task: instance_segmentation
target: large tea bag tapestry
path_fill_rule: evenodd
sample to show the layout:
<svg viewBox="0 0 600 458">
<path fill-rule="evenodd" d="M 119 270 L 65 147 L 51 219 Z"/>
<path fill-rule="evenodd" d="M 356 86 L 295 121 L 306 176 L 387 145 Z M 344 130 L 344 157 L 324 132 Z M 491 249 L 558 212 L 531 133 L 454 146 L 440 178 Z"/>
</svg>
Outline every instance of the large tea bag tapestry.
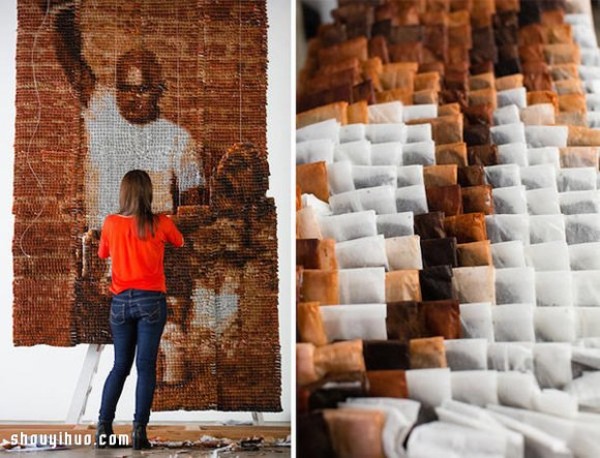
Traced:
<svg viewBox="0 0 600 458">
<path fill-rule="evenodd" d="M 105 215 L 118 211 L 119 182 L 128 169 L 147 169 L 153 181 L 155 211 L 172 213 L 187 242 L 182 250 L 167 249 L 165 259 L 169 313 L 159 352 L 157 389 L 152 410 L 199 409 L 280 411 L 280 364 L 277 307 L 278 302 L 276 216 L 273 199 L 266 197 L 269 172 L 266 157 L 266 6 L 264 1 L 227 0 L 216 3 L 206 0 L 143 1 L 93 0 L 18 0 L 18 22 L 14 210 L 14 342 L 18 347 L 35 345 L 72 346 L 80 343 L 111 344 L 109 321 L 110 263 L 97 258 L 98 238 Z"/>
</svg>

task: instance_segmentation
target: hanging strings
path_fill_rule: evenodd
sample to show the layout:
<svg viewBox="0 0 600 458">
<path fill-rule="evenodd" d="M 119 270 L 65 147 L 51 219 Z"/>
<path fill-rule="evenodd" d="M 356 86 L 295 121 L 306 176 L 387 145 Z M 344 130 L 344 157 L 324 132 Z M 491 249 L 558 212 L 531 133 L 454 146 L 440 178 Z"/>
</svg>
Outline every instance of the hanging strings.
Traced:
<svg viewBox="0 0 600 458">
<path fill-rule="evenodd" d="M 238 14 L 239 18 L 238 27 L 238 68 L 239 74 L 238 78 L 239 82 L 239 132 L 239 142 L 242 143 L 242 42 L 241 38 L 242 32 L 242 17 L 241 0 L 238 0 Z"/>
</svg>

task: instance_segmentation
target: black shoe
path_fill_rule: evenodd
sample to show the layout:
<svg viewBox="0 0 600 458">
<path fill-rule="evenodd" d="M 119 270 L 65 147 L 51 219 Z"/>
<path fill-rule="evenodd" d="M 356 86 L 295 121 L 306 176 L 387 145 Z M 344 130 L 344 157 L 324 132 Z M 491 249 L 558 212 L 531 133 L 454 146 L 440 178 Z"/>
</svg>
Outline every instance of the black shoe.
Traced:
<svg viewBox="0 0 600 458">
<path fill-rule="evenodd" d="M 108 446 L 111 442 L 111 437 L 115 435 L 112 426 L 112 422 L 105 422 L 99 421 L 97 425 L 95 439 L 96 440 L 95 444 L 95 448 L 104 448 Z"/>
<path fill-rule="evenodd" d="M 149 449 L 153 447 L 152 446 L 149 441 L 147 437 L 146 428 L 146 424 L 140 424 L 136 422 L 133 422 L 132 440 L 133 444 L 133 450 Z"/>
</svg>

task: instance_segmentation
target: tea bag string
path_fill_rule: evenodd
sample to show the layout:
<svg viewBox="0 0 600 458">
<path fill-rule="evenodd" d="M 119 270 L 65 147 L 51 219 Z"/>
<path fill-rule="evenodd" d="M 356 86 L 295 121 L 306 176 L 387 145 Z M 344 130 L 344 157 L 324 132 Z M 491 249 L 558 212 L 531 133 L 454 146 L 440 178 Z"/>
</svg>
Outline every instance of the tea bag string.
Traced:
<svg viewBox="0 0 600 458">
<path fill-rule="evenodd" d="M 238 80 L 239 92 L 238 96 L 239 102 L 239 142 L 242 143 L 242 38 L 241 40 L 242 32 L 242 17 L 241 0 L 238 0 L 238 65 Z"/>
</svg>

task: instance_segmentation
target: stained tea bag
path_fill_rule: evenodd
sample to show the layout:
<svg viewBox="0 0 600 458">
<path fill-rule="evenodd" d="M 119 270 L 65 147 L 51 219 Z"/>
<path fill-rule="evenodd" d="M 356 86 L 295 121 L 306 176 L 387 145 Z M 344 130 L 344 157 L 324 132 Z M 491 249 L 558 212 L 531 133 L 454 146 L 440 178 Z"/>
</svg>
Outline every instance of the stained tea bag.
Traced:
<svg viewBox="0 0 600 458">
<path fill-rule="evenodd" d="M 367 237 L 336 243 L 336 248 L 335 250 L 337 262 L 340 269 L 371 267 L 382 267 L 389 268 L 386 253 L 386 242 L 382 234 L 377 236 Z"/>
<path fill-rule="evenodd" d="M 495 213 L 498 214 L 527 214 L 528 212 L 525 186 L 520 186 L 515 186 L 498 188 L 494 188 L 492 191 Z"/>
<path fill-rule="evenodd" d="M 447 363 L 444 342 L 444 337 L 432 337 L 430 338 L 423 338 L 411 339 L 409 343 L 410 347 L 410 363 L 411 369 L 443 368 L 447 367 Z"/>
<path fill-rule="evenodd" d="M 414 269 L 419 270 L 423 268 L 420 245 L 420 237 L 417 235 L 409 235 L 411 236 L 395 237 L 385 239 L 385 248 L 388 262 L 389 270 L 397 270 Z"/>
<path fill-rule="evenodd" d="M 334 152 L 334 158 L 335 162 L 342 161 L 349 161 L 354 165 L 371 165 L 371 143 L 366 140 L 359 140 L 361 141 L 350 142 L 336 145 Z"/>
<path fill-rule="evenodd" d="M 337 242 L 341 242 L 365 237 L 376 236 L 378 233 L 376 223 L 376 216 L 375 211 L 371 210 L 366 211 L 328 216 L 323 216 L 318 219 L 319 225 L 323 238 L 333 239 Z"/>
<path fill-rule="evenodd" d="M 402 187 L 418 185 L 424 186 L 423 171 L 423 165 L 408 165 L 406 166 L 401 166 L 397 168 L 397 187 Z"/>
<path fill-rule="evenodd" d="M 397 167 L 393 165 L 385 166 L 373 166 L 369 165 L 365 166 L 354 165 L 352 168 L 352 175 L 354 183 L 356 189 L 370 188 L 384 185 L 395 187 L 397 182 Z"/>
<path fill-rule="evenodd" d="M 515 164 L 505 164 L 501 165 L 486 166 L 484 169 L 485 171 L 486 182 L 494 188 L 517 186 L 521 185 L 520 167 Z"/>
<path fill-rule="evenodd" d="M 498 164 L 515 164 L 521 167 L 525 167 L 529 164 L 528 160 L 527 149 L 527 145 L 523 142 L 517 143 L 510 143 L 502 145 L 498 145 Z"/>
<path fill-rule="evenodd" d="M 515 341 L 511 342 L 496 342 L 488 344 L 488 368 L 500 371 L 513 371 L 533 374 L 534 367 L 533 358 L 533 341 L 527 342 L 522 342 Z"/>
<path fill-rule="evenodd" d="M 515 105 L 519 108 L 523 108 L 527 106 L 527 93 L 525 87 L 517 87 L 519 88 L 509 89 L 497 92 L 497 103 L 498 107 L 504 107 L 510 105 Z"/>
<path fill-rule="evenodd" d="M 444 342 L 448 367 L 453 371 L 487 370 L 487 345 L 488 343 L 486 339 L 472 339 L 467 339 L 445 340 Z"/>
<path fill-rule="evenodd" d="M 569 255 L 568 246 L 565 241 L 555 241 L 531 245 L 525 248 L 526 261 L 528 266 L 535 268 L 536 272 L 545 271 L 553 271 L 570 270 L 569 263 Z"/>
<path fill-rule="evenodd" d="M 497 269 L 521 267 L 526 267 L 524 246 L 521 240 L 520 240 L 497 243 L 491 245 L 491 251 L 494 267 Z"/>
<path fill-rule="evenodd" d="M 501 107 L 495 110 L 493 114 L 493 119 L 494 125 L 512 124 L 521 122 L 520 116 L 519 109 L 516 105 L 509 105 Z"/>
<path fill-rule="evenodd" d="M 423 266 L 428 267 L 444 265 L 458 266 L 457 257 L 457 248 L 456 239 L 452 237 L 448 238 L 424 240 L 420 239 L 421 250 L 421 254 L 423 262 Z"/>
<path fill-rule="evenodd" d="M 447 165 L 432 165 L 424 167 L 424 183 L 426 187 L 443 186 L 448 186 L 457 185 L 457 164 L 449 164 Z"/>
<path fill-rule="evenodd" d="M 529 217 L 530 227 L 530 240 L 532 244 L 542 243 L 556 241 L 562 241 L 566 240 L 565 229 L 565 220 L 563 215 L 533 215 Z"/>
<path fill-rule="evenodd" d="M 524 303 L 532 305 L 536 303 L 535 292 L 535 272 L 533 268 L 527 267 L 522 268 L 512 268 L 496 269 L 495 275 L 496 304 Z"/>
<path fill-rule="evenodd" d="M 567 303 L 567 306 L 551 307 L 537 307 L 534 312 L 534 321 L 537 341 L 544 342 L 574 342 L 576 338 L 577 325 L 576 320 L 576 310 Z M 551 277 L 553 273 L 543 273 L 543 277 Z"/>
<path fill-rule="evenodd" d="M 356 124 L 348 124 L 341 127 L 339 133 L 339 142 L 344 143 L 361 140 L 365 138 L 366 132 L 366 124 L 354 123 Z"/>
<path fill-rule="evenodd" d="M 402 164 L 407 165 L 430 165 L 435 164 L 435 143 L 429 139 L 425 141 L 422 141 L 404 144 L 402 154 Z M 412 125 L 407 127 L 413 127 Z"/>
<path fill-rule="evenodd" d="M 339 142 L 340 130 L 340 124 L 334 119 L 328 120 L 306 126 L 296 130 L 296 142 L 298 143 L 312 140 L 329 139 L 337 144 Z"/>
<path fill-rule="evenodd" d="M 579 191 L 590 190 L 596 190 L 597 176 L 597 169 L 590 167 L 578 167 L 574 168 L 565 168 L 558 171 L 557 184 L 559 192 Z"/>
<path fill-rule="evenodd" d="M 296 165 L 324 161 L 328 164 L 333 163 L 334 153 L 334 141 L 330 139 L 318 139 L 316 140 L 311 140 L 302 142 L 296 144 Z"/>
<path fill-rule="evenodd" d="M 431 212 L 424 214 L 414 216 L 414 228 L 415 234 L 419 235 L 423 239 L 446 238 L 446 232 L 444 226 L 444 214 L 441 212 Z"/>
<path fill-rule="evenodd" d="M 420 276 L 418 270 L 402 270 L 386 273 L 386 302 L 388 303 L 404 301 L 421 301 Z"/>
<path fill-rule="evenodd" d="M 554 105 L 547 103 L 542 103 L 529 106 L 521 109 L 520 116 L 521 121 L 526 125 L 555 125 L 555 114 Z"/>
<path fill-rule="evenodd" d="M 338 270 L 333 270 L 304 269 L 302 275 L 302 282 L 300 288 L 300 297 L 303 302 L 318 302 L 322 305 L 335 304 L 339 304 L 339 291 Z"/>
<path fill-rule="evenodd" d="M 529 125 L 525 127 L 525 132 L 526 142 L 529 148 L 552 147 L 567 147 L 567 140 L 569 133 L 569 128 L 566 126 L 535 126 Z"/>
<path fill-rule="evenodd" d="M 352 163 L 349 161 L 341 161 L 328 164 L 327 167 L 327 177 L 331 194 L 338 194 L 355 190 L 354 182 L 352 178 Z"/>
<path fill-rule="evenodd" d="M 453 298 L 454 294 L 452 286 L 452 268 L 449 266 L 435 266 L 433 267 L 429 267 L 419 271 L 419 281 L 421 288 L 422 300 L 429 301 L 440 300 Z"/>
<path fill-rule="evenodd" d="M 457 339 L 461 337 L 459 302 L 451 298 L 443 300 L 429 300 L 419 303 L 419 313 L 424 327 L 422 337 L 429 337 L 440 336 L 446 339 Z"/>
<path fill-rule="evenodd" d="M 397 166 L 402 165 L 402 143 L 396 142 L 392 142 L 388 143 L 371 144 L 371 165 L 376 165 L 380 166 L 387 165 L 393 165 Z"/>
<path fill-rule="evenodd" d="M 450 370 L 446 368 L 436 368 L 434 369 L 419 369 L 406 371 L 406 379 L 410 398 L 420 402 L 426 407 L 435 407 L 440 405 L 446 400 L 452 397 Z"/>
<path fill-rule="evenodd" d="M 554 388 L 561 389 L 572 381 L 571 356 L 571 345 L 567 343 L 538 343 L 533 346 L 535 374 L 537 380 L 541 388 Z"/>
<path fill-rule="evenodd" d="M 396 213 L 396 205 L 394 188 L 390 186 L 379 186 L 381 187 L 368 188 L 337 194 L 330 197 L 329 203 L 334 214 L 338 214 L 363 211 L 368 210 L 373 210 L 378 214 L 385 214 Z"/>
<path fill-rule="evenodd" d="M 556 188 L 557 184 L 557 171 L 555 167 L 550 164 L 541 164 L 539 165 L 534 165 L 527 167 L 522 167 L 520 170 L 521 180 L 521 184 L 525 186 L 527 190 L 546 188 Z M 558 171 L 559 176 L 561 171 Z"/>
<path fill-rule="evenodd" d="M 531 215 L 543 215 L 560 214 L 561 210 L 559 206 L 559 202 L 560 198 L 555 186 L 548 188 L 544 188 L 534 189 L 526 191 L 527 205 L 528 213 Z"/>
<path fill-rule="evenodd" d="M 452 400 L 484 407 L 488 404 L 498 404 L 497 390 L 497 375 L 496 371 L 490 370 L 464 370 L 466 371 L 451 372 Z"/>
<path fill-rule="evenodd" d="M 406 127 L 404 124 L 396 123 L 387 123 L 385 124 L 367 124 L 365 134 L 366 139 L 373 143 L 380 143 L 397 142 L 406 143 Z"/>
<path fill-rule="evenodd" d="M 383 340 L 387 339 L 386 325 L 386 304 L 353 304 L 351 305 L 338 305 L 320 306 L 321 314 L 326 333 L 329 341 L 358 339 L 367 340 Z"/>
<path fill-rule="evenodd" d="M 411 211 L 416 215 L 426 213 L 428 212 L 427 201 L 424 185 L 414 185 L 399 188 L 395 190 L 396 208 L 397 212 L 406 212 Z M 390 210 L 385 213 L 392 213 Z"/>
<path fill-rule="evenodd" d="M 591 191 L 573 191 L 561 193 L 559 197 L 560 208 L 562 213 L 566 215 L 573 215 L 594 213 L 592 214 L 600 213 L 600 191 L 595 190 Z"/>
<path fill-rule="evenodd" d="M 297 310 L 297 325 L 300 336 L 302 342 L 311 343 L 316 346 L 324 345 L 328 343 L 321 316 L 318 302 L 307 302 L 303 303 L 299 303 Z"/>
<path fill-rule="evenodd" d="M 484 339 L 490 342 L 494 342 L 494 332 L 492 320 L 491 303 L 471 303 L 469 304 L 460 304 L 460 316 L 462 333 L 464 338 L 473 339 L 479 338 Z"/>
<path fill-rule="evenodd" d="M 458 244 L 456 248 L 458 260 L 458 267 L 470 267 L 492 265 L 491 245 L 489 240 L 483 240 L 481 241 L 459 244 Z"/>
<path fill-rule="evenodd" d="M 594 243 L 586 243 L 571 245 L 568 246 L 569 252 L 570 270 L 600 270 L 600 242 L 596 242 Z"/>
<path fill-rule="evenodd" d="M 322 346 L 316 348 L 314 354 L 314 360 L 315 370 L 320 378 L 330 375 L 338 375 L 352 373 L 364 373 L 366 369 L 363 354 L 363 340 L 353 340 L 351 341 L 338 342 Z"/>
<path fill-rule="evenodd" d="M 438 106 L 435 104 L 421 104 L 419 105 L 415 105 L 405 106 L 403 112 L 403 121 L 406 122 L 418 119 L 433 118 L 438 117 Z"/>
<path fill-rule="evenodd" d="M 492 244 L 508 241 L 520 240 L 525 245 L 529 244 L 529 218 L 525 215 L 497 215 L 486 215 L 485 220 L 487 230 L 487 234 Z"/>
<path fill-rule="evenodd" d="M 335 257 L 335 240 L 329 239 L 324 240 L 314 239 L 296 239 L 296 265 L 307 269 L 337 270 L 337 263 Z"/>
<path fill-rule="evenodd" d="M 368 106 L 368 118 L 369 124 L 402 123 L 403 121 L 403 106 L 401 102 L 396 101 L 387 103 L 373 104 Z"/>
<path fill-rule="evenodd" d="M 453 269 L 453 278 L 452 283 L 455 290 L 461 303 L 469 303 L 488 302 L 495 303 L 495 298 L 497 294 L 495 290 L 495 269 L 490 266 L 478 266 L 476 267 L 461 267 Z"/>
<path fill-rule="evenodd" d="M 367 372 L 368 384 L 368 392 L 369 396 L 373 396 L 389 398 L 408 398 L 408 392 L 406 378 L 404 370 L 379 370 L 377 371 L 371 371 Z"/>
<path fill-rule="evenodd" d="M 480 241 L 488 239 L 486 224 L 486 216 L 482 213 L 467 213 L 445 218 L 444 226 L 447 236 L 456 237 L 458 243 L 467 243 L 476 241 Z"/>
<path fill-rule="evenodd" d="M 315 370 L 314 360 L 315 346 L 311 343 L 296 343 L 296 376 L 298 385 L 301 386 L 317 381 L 319 377 Z"/>
<path fill-rule="evenodd" d="M 386 303 L 385 292 L 385 268 L 374 268 L 338 269 L 340 303 L 345 304 Z"/>
<path fill-rule="evenodd" d="M 351 458 L 367 457 L 374 458 L 380 458 L 384 456 L 381 438 L 384 430 L 386 417 L 383 411 L 376 410 L 342 409 L 325 409 L 323 414 L 328 426 L 332 446 L 337 456 L 345 456 Z"/>
<path fill-rule="evenodd" d="M 462 142 L 443 145 L 436 145 L 435 150 L 435 159 L 436 164 L 455 164 L 461 167 L 467 166 L 468 164 L 466 143 Z"/>
<path fill-rule="evenodd" d="M 565 225 L 565 233 L 568 245 L 594 242 L 600 241 L 600 214 L 591 214 L 567 215 L 564 217 Z"/>
<path fill-rule="evenodd" d="M 427 208 L 433 211 L 442 211 L 447 216 L 454 216 L 463 213 L 463 202 L 462 198 L 461 187 L 457 185 L 450 186 L 434 186 L 425 188 L 427 201 Z"/>
<path fill-rule="evenodd" d="M 405 343 L 392 340 L 367 340 L 363 342 L 363 354 L 367 371 L 388 370 L 406 370 L 410 368 L 410 357 L 409 346 Z"/>
<path fill-rule="evenodd" d="M 507 304 L 495 306 L 492 311 L 495 338 L 497 342 L 535 342 L 535 334 L 533 316 L 534 306 L 529 304 L 519 303 L 521 304 Z"/>
</svg>

